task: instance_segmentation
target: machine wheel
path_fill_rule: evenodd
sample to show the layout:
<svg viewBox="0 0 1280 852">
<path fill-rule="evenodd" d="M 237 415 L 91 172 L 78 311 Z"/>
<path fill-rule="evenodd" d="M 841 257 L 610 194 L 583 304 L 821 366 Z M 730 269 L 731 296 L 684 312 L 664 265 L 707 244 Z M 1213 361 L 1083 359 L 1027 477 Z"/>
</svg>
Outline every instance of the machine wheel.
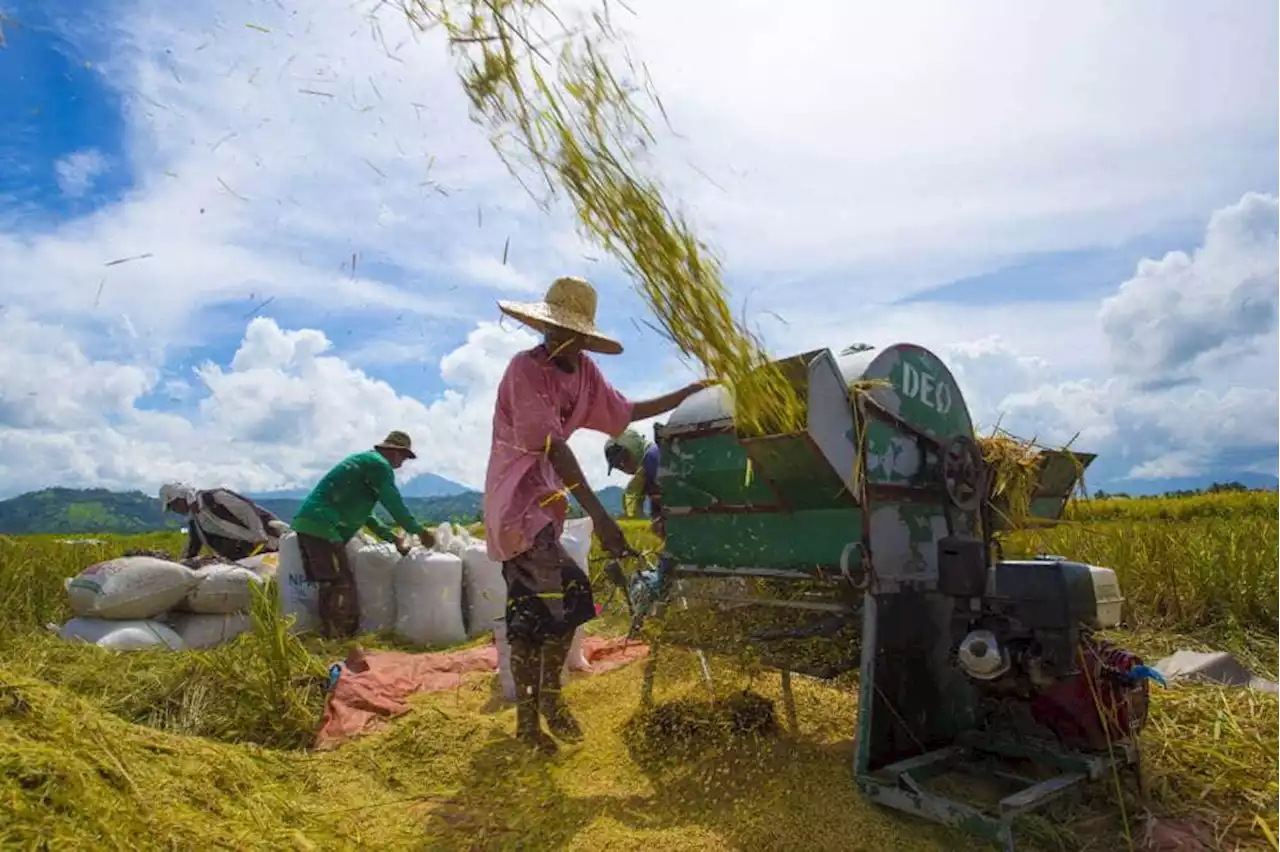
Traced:
<svg viewBox="0 0 1280 852">
<path fill-rule="evenodd" d="M 971 437 L 962 434 L 952 437 L 945 445 L 942 455 L 942 476 L 947 497 L 957 509 L 968 512 L 978 509 L 984 496 L 986 469 L 980 446 Z"/>
</svg>

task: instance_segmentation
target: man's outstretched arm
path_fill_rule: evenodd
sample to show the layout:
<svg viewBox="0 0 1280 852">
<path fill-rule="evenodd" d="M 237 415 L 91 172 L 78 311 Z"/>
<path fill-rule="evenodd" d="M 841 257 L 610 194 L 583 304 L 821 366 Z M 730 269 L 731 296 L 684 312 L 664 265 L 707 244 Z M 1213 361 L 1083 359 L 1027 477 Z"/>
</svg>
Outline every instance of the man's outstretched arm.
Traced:
<svg viewBox="0 0 1280 852">
<path fill-rule="evenodd" d="M 714 380 L 702 380 L 665 395 L 634 403 L 632 411 L 632 422 L 641 421 L 667 413 L 674 409 L 686 399 L 701 390 L 715 383 Z"/>
</svg>

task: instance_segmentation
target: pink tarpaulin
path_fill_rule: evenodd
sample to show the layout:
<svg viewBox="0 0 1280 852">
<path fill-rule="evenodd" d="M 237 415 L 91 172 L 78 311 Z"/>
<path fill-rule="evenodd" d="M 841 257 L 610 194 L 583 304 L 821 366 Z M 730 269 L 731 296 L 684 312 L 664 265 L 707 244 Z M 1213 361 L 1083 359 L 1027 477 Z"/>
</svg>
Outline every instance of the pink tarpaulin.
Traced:
<svg viewBox="0 0 1280 852">
<path fill-rule="evenodd" d="M 337 683 L 329 694 L 315 744 L 316 750 L 331 750 L 352 737 L 377 730 L 391 719 L 408 711 L 408 698 L 415 693 L 440 691 L 455 688 L 467 675 L 492 674 L 497 670 L 497 648 L 490 645 L 456 652 L 414 653 L 387 651 L 364 652 L 358 649 L 352 652 L 344 663 Z M 583 642 L 584 653 L 591 666 L 591 675 L 607 672 L 648 655 L 648 646 L 621 638 L 607 639 L 588 635 Z"/>
</svg>

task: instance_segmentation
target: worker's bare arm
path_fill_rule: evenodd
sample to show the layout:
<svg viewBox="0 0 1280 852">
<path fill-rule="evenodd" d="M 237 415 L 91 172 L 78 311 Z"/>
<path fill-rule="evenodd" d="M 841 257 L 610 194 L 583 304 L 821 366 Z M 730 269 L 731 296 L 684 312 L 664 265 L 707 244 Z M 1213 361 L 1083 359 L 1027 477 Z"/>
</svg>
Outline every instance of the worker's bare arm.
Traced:
<svg viewBox="0 0 1280 852">
<path fill-rule="evenodd" d="M 676 391 L 654 398 L 637 402 L 633 404 L 632 418 L 633 422 L 649 419 L 669 412 L 690 396 L 714 383 L 714 380 L 703 380 L 689 385 Z"/>
<path fill-rule="evenodd" d="M 588 483 L 572 450 L 563 439 L 551 438 L 548 456 L 553 468 L 592 520 L 603 549 L 614 555 L 620 555 L 627 550 L 626 541 L 615 519 L 609 515 Z"/>
</svg>

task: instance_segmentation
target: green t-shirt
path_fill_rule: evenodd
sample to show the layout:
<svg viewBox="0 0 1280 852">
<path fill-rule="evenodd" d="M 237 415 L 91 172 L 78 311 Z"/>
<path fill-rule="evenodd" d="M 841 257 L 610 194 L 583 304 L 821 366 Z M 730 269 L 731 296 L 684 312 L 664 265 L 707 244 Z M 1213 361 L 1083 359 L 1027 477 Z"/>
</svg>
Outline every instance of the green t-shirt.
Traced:
<svg viewBox="0 0 1280 852">
<path fill-rule="evenodd" d="M 371 514 L 375 506 L 380 502 L 407 533 L 418 534 L 425 531 L 405 506 L 395 481 L 394 470 L 389 462 L 374 449 L 349 456 L 329 471 L 305 498 L 291 525 L 296 532 L 335 542 L 347 542 L 363 527 L 367 527 L 383 541 L 395 542 L 395 532 Z"/>
</svg>

